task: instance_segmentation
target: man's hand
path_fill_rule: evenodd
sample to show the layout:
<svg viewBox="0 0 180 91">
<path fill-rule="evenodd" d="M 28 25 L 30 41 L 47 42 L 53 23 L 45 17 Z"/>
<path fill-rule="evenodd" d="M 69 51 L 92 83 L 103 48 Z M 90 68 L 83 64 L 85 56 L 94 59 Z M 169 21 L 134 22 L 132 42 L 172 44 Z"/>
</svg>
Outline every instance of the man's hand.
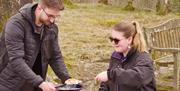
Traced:
<svg viewBox="0 0 180 91">
<path fill-rule="evenodd" d="M 95 80 L 102 82 L 104 82 L 108 81 L 107 72 L 108 71 L 106 71 L 99 73 L 95 78 Z"/>
<path fill-rule="evenodd" d="M 71 78 L 67 80 L 66 79 L 65 84 L 81 84 L 82 82 L 82 81 L 75 79 Z"/>
<path fill-rule="evenodd" d="M 56 91 L 55 85 L 53 83 L 47 82 L 42 82 L 39 86 L 40 89 L 41 87 L 42 91 Z"/>
</svg>

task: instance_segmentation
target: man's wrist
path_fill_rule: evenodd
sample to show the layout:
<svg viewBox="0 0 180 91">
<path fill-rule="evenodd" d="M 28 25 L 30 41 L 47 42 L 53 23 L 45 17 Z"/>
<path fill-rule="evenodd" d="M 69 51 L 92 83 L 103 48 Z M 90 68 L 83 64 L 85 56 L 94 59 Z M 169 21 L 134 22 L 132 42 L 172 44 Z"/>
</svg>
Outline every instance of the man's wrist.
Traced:
<svg viewBox="0 0 180 91">
<path fill-rule="evenodd" d="M 42 88 L 45 83 L 43 80 L 38 86 L 40 88 Z"/>
</svg>

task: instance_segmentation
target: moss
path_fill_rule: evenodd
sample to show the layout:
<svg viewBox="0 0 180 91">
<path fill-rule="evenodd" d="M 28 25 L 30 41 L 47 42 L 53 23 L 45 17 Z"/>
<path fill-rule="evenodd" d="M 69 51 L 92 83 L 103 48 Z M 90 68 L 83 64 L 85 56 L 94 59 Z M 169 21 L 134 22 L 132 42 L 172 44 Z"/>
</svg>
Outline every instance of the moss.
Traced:
<svg viewBox="0 0 180 91">
<path fill-rule="evenodd" d="M 167 14 L 165 10 L 163 9 L 161 9 L 157 11 L 157 15 L 166 15 Z"/>
<path fill-rule="evenodd" d="M 176 13 L 175 14 L 180 17 L 180 12 Z"/>
<path fill-rule="evenodd" d="M 169 0 L 167 4 L 161 4 L 161 1 L 159 0 L 158 1 L 156 5 L 156 9 L 157 15 L 165 15 L 169 13 L 170 11 L 171 13 L 170 4 Z"/>
<path fill-rule="evenodd" d="M 135 9 L 133 6 L 133 1 L 128 1 L 128 4 L 122 9 L 129 11 L 134 11 Z"/>
<path fill-rule="evenodd" d="M 178 0 L 169 0 L 173 2 L 171 4 L 173 5 L 171 5 L 173 13 L 174 12 L 179 12 L 180 14 L 180 1 Z"/>
<path fill-rule="evenodd" d="M 76 6 L 71 0 L 64 0 L 64 2 L 65 6 L 72 9 L 73 8 L 77 8 L 77 4 Z"/>
<path fill-rule="evenodd" d="M 158 85 L 158 87 L 157 91 L 172 91 L 174 89 L 172 87 L 168 86 L 162 86 Z"/>
<path fill-rule="evenodd" d="M 108 27 L 110 27 L 115 24 L 119 22 L 121 19 L 109 19 L 107 20 L 103 20 L 102 22 L 102 20 L 98 22 L 101 26 Z"/>
<path fill-rule="evenodd" d="M 74 5 L 73 4 L 71 0 L 64 0 L 64 4 L 70 5 Z"/>
<path fill-rule="evenodd" d="M 2 32 L 3 27 L 6 22 L 10 16 L 10 14 L 5 14 L 7 15 L 2 15 L 0 18 L 1 19 L 0 24 L 0 32 Z"/>
</svg>

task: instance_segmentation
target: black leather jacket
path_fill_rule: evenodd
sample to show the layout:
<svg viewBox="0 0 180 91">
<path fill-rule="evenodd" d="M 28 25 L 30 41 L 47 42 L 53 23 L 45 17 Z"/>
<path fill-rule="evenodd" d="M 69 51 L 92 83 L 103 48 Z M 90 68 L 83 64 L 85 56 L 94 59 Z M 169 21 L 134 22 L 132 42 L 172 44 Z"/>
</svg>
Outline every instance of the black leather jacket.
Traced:
<svg viewBox="0 0 180 91">
<path fill-rule="evenodd" d="M 129 52 L 125 58 L 121 55 L 117 53 L 113 53 L 110 62 L 109 69 L 107 70 L 108 78 L 109 79 L 108 82 L 102 83 L 99 89 L 99 91 L 156 91 L 156 87 L 155 78 L 154 74 L 153 63 L 148 53 L 144 52 L 140 52 L 133 48 L 129 51 Z"/>
</svg>

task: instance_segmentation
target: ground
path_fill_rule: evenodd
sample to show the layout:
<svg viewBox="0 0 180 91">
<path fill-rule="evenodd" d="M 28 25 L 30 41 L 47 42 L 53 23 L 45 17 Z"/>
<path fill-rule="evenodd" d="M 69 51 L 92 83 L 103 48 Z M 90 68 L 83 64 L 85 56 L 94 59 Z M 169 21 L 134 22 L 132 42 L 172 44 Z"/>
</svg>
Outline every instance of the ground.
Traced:
<svg viewBox="0 0 180 91">
<path fill-rule="evenodd" d="M 79 79 L 83 81 L 83 85 L 84 87 L 82 91 L 97 91 L 99 83 L 95 82 L 94 77 L 100 72 L 107 69 L 110 56 L 113 50 L 108 39 L 109 33 L 108 29 L 114 24 L 119 22 L 123 20 L 135 20 L 139 22 L 140 22 L 141 26 L 148 27 L 156 25 L 161 23 L 172 18 L 176 18 L 180 17 L 178 14 L 169 13 L 169 14 L 162 16 L 158 15 L 157 16 L 155 12 L 139 11 L 138 10 L 132 11 L 125 11 L 118 7 L 115 7 L 98 4 L 99 5 L 89 4 L 76 4 L 75 6 L 66 8 L 62 13 L 61 17 L 59 18 L 58 18 L 57 22 L 59 26 L 60 31 L 59 32 L 59 42 L 62 53 L 64 57 L 64 60 L 72 77 L 75 78 Z M 49 75 L 47 80 L 52 81 L 57 78 L 53 74 L 50 69 L 49 71 Z M 158 90 L 161 91 L 169 91 L 167 90 Z"/>
</svg>

